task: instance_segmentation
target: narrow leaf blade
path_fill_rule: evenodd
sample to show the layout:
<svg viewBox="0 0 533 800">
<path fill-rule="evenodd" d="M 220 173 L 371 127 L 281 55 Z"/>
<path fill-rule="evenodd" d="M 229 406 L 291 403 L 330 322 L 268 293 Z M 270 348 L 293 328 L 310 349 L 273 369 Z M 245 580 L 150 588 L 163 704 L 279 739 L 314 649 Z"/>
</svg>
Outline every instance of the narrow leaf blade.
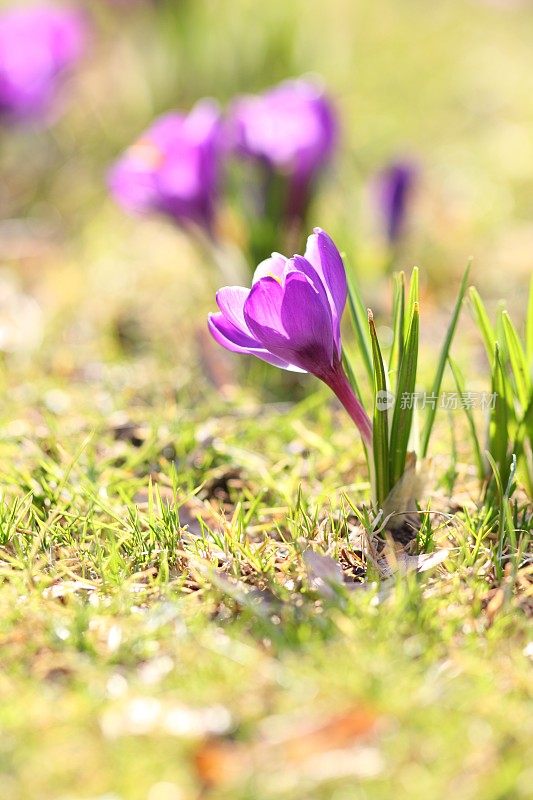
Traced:
<svg viewBox="0 0 533 800">
<path fill-rule="evenodd" d="M 439 358 L 437 369 L 432 387 L 432 396 L 438 397 L 441 386 L 445 368 L 452 343 L 455 333 L 467 285 L 468 278 L 470 270 L 470 264 L 468 264 L 462 279 L 459 291 L 447 332 Z M 437 402 L 430 404 L 429 412 L 427 417 L 422 436 L 421 453 L 423 459 L 427 454 L 430 438 L 436 414 Z"/>
<path fill-rule="evenodd" d="M 372 346 L 374 373 L 374 409 L 373 432 L 373 442 L 375 477 L 375 489 L 377 504 L 381 508 L 390 490 L 389 467 L 389 443 L 388 420 L 388 410 L 386 401 L 387 395 L 387 384 L 384 366 L 372 312 L 368 310 L 368 321 Z"/>
<path fill-rule="evenodd" d="M 390 481 L 393 488 L 404 472 L 414 409 L 414 398 L 416 382 L 419 341 L 419 307 L 416 301 L 413 308 L 405 349 L 399 372 L 391 431 L 390 446 Z"/>
<path fill-rule="evenodd" d="M 494 359 L 494 354 L 496 339 L 495 331 L 490 321 L 484 304 L 480 296 L 475 287 L 470 287 L 469 292 L 469 298 L 471 307 L 475 321 L 482 336 L 489 363 L 492 364 Z"/>
</svg>

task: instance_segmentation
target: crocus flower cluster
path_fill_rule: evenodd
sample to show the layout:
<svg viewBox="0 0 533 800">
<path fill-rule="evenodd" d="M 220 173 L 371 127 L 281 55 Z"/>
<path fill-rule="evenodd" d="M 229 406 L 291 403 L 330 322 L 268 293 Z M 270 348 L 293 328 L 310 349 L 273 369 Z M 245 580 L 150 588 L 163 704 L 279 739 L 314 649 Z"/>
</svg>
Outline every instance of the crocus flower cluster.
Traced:
<svg viewBox="0 0 533 800">
<path fill-rule="evenodd" d="M 127 210 L 134 213 L 160 212 L 181 223 L 195 223 L 210 231 L 212 227 L 219 185 L 221 138 L 221 117 L 218 107 L 210 101 L 200 101 L 188 114 L 173 112 L 162 116 L 127 150 L 110 171 L 109 180 L 110 189 L 118 202 Z"/>
<path fill-rule="evenodd" d="M 251 289 L 235 286 L 222 288 L 217 294 L 219 313 L 211 314 L 208 320 L 209 330 L 216 341 L 230 351 L 254 356 L 281 368 L 298 370 L 311 373 L 328 385 L 340 400 L 359 429 L 365 445 L 370 446 L 372 437 L 372 425 L 360 401 L 355 394 L 343 370 L 340 324 L 347 297 L 347 282 L 342 258 L 332 239 L 319 227 L 309 238 L 304 256 L 296 255 L 291 258 L 275 253 L 256 268 Z"/>
<path fill-rule="evenodd" d="M 333 110 L 323 91 L 309 81 L 299 80 L 284 83 L 261 96 L 240 98 L 235 101 L 224 119 L 212 101 L 200 101 L 189 114 L 174 112 L 160 117 L 126 152 L 111 170 L 109 182 L 113 195 L 126 210 L 144 214 L 155 211 L 163 213 L 179 224 L 193 221 L 212 231 L 216 201 L 221 193 L 222 164 L 232 157 L 255 159 L 273 173 L 277 171 L 288 183 L 289 189 L 284 214 L 288 217 L 301 214 L 308 204 L 314 179 L 331 154 L 334 146 L 336 126 Z"/>
<path fill-rule="evenodd" d="M 383 170 L 378 179 L 378 199 L 380 214 L 382 218 L 385 234 L 389 245 L 393 246 L 399 242 L 404 232 L 407 218 L 408 208 L 416 181 L 417 169 L 413 163 L 406 160 L 401 161 L 397 160 L 391 163 Z"/>
<path fill-rule="evenodd" d="M 74 10 L 47 5 L 37 7 L 9 9 L 0 14 L 0 117 L 11 119 L 38 117 L 48 111 L 56 95 L 61 79 L 69 68 L 76 63 L 82 54 L 86 37 L 86 32 L 83 15 Z"/>
</svg>

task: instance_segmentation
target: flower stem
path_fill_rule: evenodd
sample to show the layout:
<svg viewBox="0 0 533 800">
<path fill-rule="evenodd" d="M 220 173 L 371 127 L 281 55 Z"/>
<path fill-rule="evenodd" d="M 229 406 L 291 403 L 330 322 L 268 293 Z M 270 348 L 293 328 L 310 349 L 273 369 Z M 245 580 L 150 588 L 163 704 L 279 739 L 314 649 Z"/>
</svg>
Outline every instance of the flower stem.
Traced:
<svg viewBox="0 0 533 800">
<path fill-rule="evenodd" d="M 340 363 L 331 377 L 327 382 L 352 419 L 359 430 L 364 443 L 371 451 L 372 447 L 372 423 L 360 401 L 351 386 Z"/>
</svg>

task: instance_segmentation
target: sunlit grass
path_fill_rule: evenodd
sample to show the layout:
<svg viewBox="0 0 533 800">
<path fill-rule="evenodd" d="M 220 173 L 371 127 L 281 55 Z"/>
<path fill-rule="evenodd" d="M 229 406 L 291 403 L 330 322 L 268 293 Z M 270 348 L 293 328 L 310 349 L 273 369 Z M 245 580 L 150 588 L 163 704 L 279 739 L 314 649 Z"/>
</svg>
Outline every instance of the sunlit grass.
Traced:
<svg viewBox="0 0 533 800">
<path fill-rule="evenodd" d="M 0 432 L 0 800 L 304 800 L 450 800 L 525 800 L 531 793 L 531 405 L 533 298 L 526 300 L 532 248 L 533 106 L 527 80 L 533 68 L 528 3 L 513 10 L 481 1 L 429 4 L 424 0 L 289 2 L 173 0 L 123 3 L 94 2 L 95 49 L 67 86 L 65 114 L 48 128 L 1 129 L 0 322 L 2 337 Z M 372 408 L 373 378 L 366 308 L 373 308 L 382 357 L 392 383 L 412 387 L 412 373 L 399 376 L 400 329 L 421 303 L 417 390 L 498 392 L 504 400 L 485 414 L 477 407 L 414 415 L 413 441 L 422 441 L 417 506 L 410 516 L 407 543 L 394 542 L 372 509 L 370 479 L 358 434 L 327 390 L 309 376 L 294 378 L 265 365 L 241 363 L 205 343 L 205 318 L 221 280 L 220 268 L 250 236 L 239 210 L 232 174 L 217 224 L 226 249 L 213 254 L 161 219 L 129 219 L 109 200 L 104 178 L 111 162 L 161 113 L 211 95 L 226 107 L 232 98 L 308 72 L 322 76 L 342 119 L 341 148 L 310 209 L 310 228 L 319 223 L 336 239 L 361 290 L 351 297 L 356 338 L 344 326 L 349 362 L 367 408 Z M 391 260 L 374 209 L 373 178 L 390 159 L 407 156 L 417 161 L 421 176 L 394 267 L 408 274 L 420 263 L 420 285 L 410 301 L 397 277 L 391 294 L 385 275 Z M 472 255 L 471 290 L 464 302 L 450 352 L 445 345 L 464 267 Z M 397 475 L 408 445 L 399 433 L 387 463 Z"/>
</svg>

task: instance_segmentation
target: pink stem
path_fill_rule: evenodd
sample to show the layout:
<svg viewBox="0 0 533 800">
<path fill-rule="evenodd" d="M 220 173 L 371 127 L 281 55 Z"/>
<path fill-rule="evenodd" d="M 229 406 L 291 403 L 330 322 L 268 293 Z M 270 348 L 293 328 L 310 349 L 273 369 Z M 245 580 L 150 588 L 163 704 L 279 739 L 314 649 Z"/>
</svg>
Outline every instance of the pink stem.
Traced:
<svg viewBox="0 0 533 800">
<path fill-rule="evenodd" d="M 327 382 L 352 419 L 359 430 L 364 443 L 368 447 L 372 448 L 372 423 L 364 408 L 356 395 L 343 370 L 340 363 L 331 377 Z"/>
</svg>

